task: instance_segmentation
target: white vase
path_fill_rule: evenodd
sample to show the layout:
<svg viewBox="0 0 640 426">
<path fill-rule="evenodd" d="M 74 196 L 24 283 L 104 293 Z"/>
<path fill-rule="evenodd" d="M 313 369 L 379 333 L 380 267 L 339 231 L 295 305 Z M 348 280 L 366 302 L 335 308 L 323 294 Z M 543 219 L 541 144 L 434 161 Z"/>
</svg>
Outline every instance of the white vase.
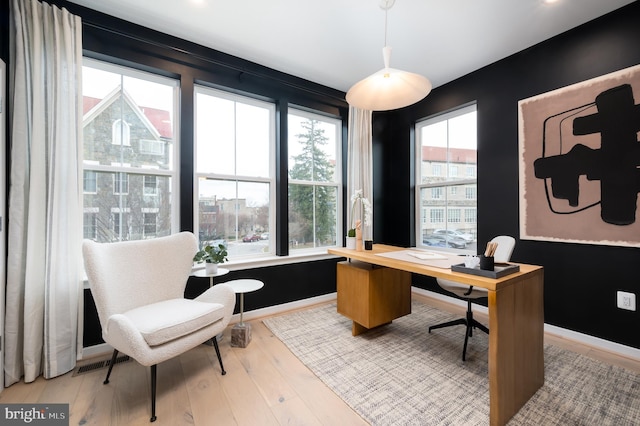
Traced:
<svg viewBox="0 0 640 426">
<path fill-rule="evenodd" d="M 356 237 L 346 237 L 346 248 L 349 249 L 356 249 Z"/>
<path fill-rule="evenodd" d="M 207 274 L 209 275 L 213 275 L 217 274 L 218 270 L 218 264 L 216 263 L 205 263 L 205 269 Z"/>
</svg>

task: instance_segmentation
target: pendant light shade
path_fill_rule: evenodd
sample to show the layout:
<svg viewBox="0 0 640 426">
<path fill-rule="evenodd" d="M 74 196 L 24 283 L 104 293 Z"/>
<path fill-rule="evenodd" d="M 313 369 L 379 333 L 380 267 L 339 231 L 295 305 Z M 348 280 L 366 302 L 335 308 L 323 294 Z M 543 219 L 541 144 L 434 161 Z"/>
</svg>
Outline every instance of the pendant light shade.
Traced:
<svg viewBox="0 0 640 426">
<path fill-rule="evenodd" d="M 388 67 L 391 47 L 383 47 L 383 53 L 385 60 L 385 68 L 369 76 L 353 85 L 347 93 L 346 100 L 352 106 L 367 110 L 376 111 L 392 110 L 411 105 L 423 99 L 430 93 L 432 86 L 429 80 L 424 76 Z"/>
<path fill-rule="evenodd" d="M 377 111 L 392 110 L 411 105 L 425 98 L 430 92 L 432 88 L 431 82 L 424 76 L 396 69 L 390 68 L 391 47 L 386 46 L 386 14 L 388 10 L 394 4 L 395 0 L 382 0 L 380 7 L 385 10 L 385 45 L 383 52 L 384 68 L 353 85 L 346 94 L 346 101 L 352 106 L 366 110 Z"/>
</svg>

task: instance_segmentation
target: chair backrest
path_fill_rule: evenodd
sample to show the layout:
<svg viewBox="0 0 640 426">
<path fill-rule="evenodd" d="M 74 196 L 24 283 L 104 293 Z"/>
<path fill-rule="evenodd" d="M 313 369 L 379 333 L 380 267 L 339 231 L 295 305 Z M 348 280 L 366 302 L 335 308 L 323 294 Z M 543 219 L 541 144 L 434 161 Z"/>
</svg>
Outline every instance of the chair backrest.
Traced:
<svg viewBox="0 0 640 426">
<path fill-rule="evenodd" d="M 182 232 L 168 236 L 145 240 L 110 243 L 98 243 L 88 240 L 83 241 L 83 252 L 85 269 L 101 323 L 105 325 L 108 318 L 114 314 L 121 313 L 137 307 L 170 299 L 184 297 L 184 290 L 193 265 L 193 258 L 197 250 L 197 240 L 191 232 Z"/>
<path fill-rule="evenodd" d="M 496 236 L 490 241 L 498 243 L 498 245 L 494 254 L 494 261 L 500 263 L 509 262 L 513 251 L 515 246 L 516 241 L 514 237 L 508 236 Z"/>
</svg>

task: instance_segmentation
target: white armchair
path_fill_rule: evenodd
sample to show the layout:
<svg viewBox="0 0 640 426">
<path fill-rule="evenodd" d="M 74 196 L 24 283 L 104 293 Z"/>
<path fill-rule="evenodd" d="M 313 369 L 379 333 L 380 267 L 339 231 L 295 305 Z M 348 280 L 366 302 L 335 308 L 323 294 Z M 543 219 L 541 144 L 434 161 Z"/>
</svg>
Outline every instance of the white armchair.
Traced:
<svg viewBox="0 0 640 426">
<path fill-rule="evenodd" d="M 235 293 L 228 285 L 222 284 L 215 285 L 193 300 L 184 298 L 184 290 L 193 265 L 193 258 L 197 250 L 197 241 L 192 233 L 182 232 L 170 236 L 147 240 L 101 244 L 86 239 L 83 244 L 85 268 L 102 329 L 103 340 L 114 348 L 112 359 L 104 384 L 108 384 L 110 374 L 118 352 L 128 355 L 144 366 L 151 366 L 151 422 L 155 421 L 156 379 L 156 368 L 157 364 L 181 354 L 212 338 L 222 374 L 226 374 L 215 336 L 224 330 L 231 318 L 235 305 Z"/>
</svg>

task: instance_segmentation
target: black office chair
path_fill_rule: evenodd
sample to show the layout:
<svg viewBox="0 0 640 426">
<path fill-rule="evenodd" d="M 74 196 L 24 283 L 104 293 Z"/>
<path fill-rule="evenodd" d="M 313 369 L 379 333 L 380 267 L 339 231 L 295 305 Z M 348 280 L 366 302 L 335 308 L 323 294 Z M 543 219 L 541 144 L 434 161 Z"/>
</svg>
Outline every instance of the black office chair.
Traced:
<svg viewBox="0 0 640 426">
<path fill-rule="evenodd" d="M 438 278 L 437 281 L 441 288 L 467 301 L 467 309 L 466 318 L 462 318 L 429 327 L 429 334 L 433 330 L 458 325 L 465 325 L 466 329 L 462 356 L 462 360 L 466 361 L 466 350 L 468 342 L 468 338 L 472 336 L 472 330 L 476 327 L 489 335 L 489 329 L 485 326 L 473 318 L 472 305 L 472 301 L 488 297 L 488 291 L 483 288 L 479 288 L 448 280 Z M 515 244 L 515 238 L 508 236 L 498 236 L 490 241 L 498 243 L 494 257 L 495 263 L 505 263 L 510 260 Z"/>
</svg>

